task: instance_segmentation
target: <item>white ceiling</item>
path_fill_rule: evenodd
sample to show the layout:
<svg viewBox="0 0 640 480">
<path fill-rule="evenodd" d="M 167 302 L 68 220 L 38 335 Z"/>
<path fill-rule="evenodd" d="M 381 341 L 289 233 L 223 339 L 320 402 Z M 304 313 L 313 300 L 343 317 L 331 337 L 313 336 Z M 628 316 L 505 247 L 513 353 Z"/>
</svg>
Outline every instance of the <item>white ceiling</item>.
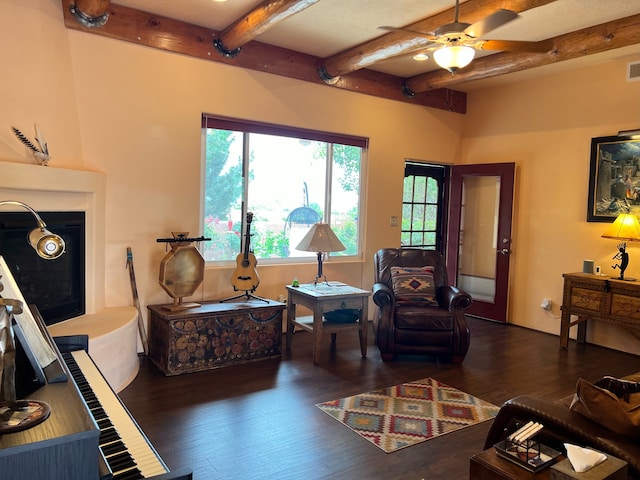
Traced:
<svg viewBox="0 0 640 480">
<path fill-rule="evenodd" d="M 455 0 L 320 0 L 308 8 L 278 23 L 255 40 L 322 58 L 329 57 L 386 33 L 378 27 L 384 25 L 401 27 L 452 8 Z M 620 18 L 640 14 L 640 0 L 557 0 L 549 4 L 524 12 L 515 20 L 491 32 L 486 38 L 500 40 L 516 40 L 535 41 L 553 37 Z M 262 2 L 262 0 L 228 0 L 224 3 L 211 0 L 114 0 L 113 3 L 180 20 L 219 31 L 223 30 Z M 403 56 L 381 62 L 367 68 L 405 78 L 414 76 L 438 68 L 431 59 L 419 63 L 408 56 Z M 534 70 L 545 72 L 595 64 L 620 58 L 640 59 L 640 44 Z M 535 72 L 528 71 L 525 75 L 535 76 Z M 461 14 L 460 22 L 466 21 Z"/>
</svg>

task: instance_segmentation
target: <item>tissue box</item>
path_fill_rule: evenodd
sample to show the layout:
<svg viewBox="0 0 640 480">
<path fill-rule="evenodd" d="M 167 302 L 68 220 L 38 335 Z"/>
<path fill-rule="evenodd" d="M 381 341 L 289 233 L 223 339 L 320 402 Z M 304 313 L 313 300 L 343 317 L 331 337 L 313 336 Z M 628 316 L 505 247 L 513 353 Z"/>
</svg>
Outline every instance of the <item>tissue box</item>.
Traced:
<svg viewBox="0 0 640 480">
<path fill-rule="evenodd" d="M 610 455 L 606 453 L 607 460 L 585 472 L 581 473 L 575 472 L 568 458 L 551 466 L 550 473 L 551 480 L 627 480 L 628 475 L 627 471 L 628 467 L 626 462 Z"/>
</svg>

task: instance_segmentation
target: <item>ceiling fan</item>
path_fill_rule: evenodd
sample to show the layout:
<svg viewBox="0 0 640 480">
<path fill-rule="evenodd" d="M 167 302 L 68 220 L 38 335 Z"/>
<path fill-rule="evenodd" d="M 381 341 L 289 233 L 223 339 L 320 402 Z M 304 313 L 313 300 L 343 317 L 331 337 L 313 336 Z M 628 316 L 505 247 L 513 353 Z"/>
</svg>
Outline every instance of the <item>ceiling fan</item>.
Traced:
<svg viewBox="0 0 640 480">
<path fill-rule="evenodd" d="M 483 36 L 517 18 L 518 14 L 509 10 L 501 9 L 479 21 L 473 24 L 459 22 L 459 0 L 456 0 L 454 22 L 442 25 L 433 32 L 422 32 L 410 29 L 387 26 L 378 27 L 385 30 L 411 33 L 428 39 L 434 44 L 420 50 L 427 51 L 433 51 L 434 59 L 438 65 L 452 73 L 468 65 L 473 59 L 475 55 L 475 50 L 487 50 L 537 52 L 547 52 L 552 46 L 550 41 L 529 42 L 525 41 L 491 40 L 479 40 Z"/>
</svg>

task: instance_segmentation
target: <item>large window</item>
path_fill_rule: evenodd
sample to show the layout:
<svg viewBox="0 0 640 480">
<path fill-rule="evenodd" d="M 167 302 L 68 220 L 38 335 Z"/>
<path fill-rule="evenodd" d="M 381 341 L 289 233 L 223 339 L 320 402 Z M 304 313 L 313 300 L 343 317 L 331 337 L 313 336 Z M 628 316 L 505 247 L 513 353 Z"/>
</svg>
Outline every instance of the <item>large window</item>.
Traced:
<svg viewBox="0 0 640 480">
<path fill-rule="evenodd" d="M 433 249 L 443 253 L 443 233 L 445 214 L 445 187 L 448 174 L 448 167 L 439 165 L 430 165 L 411 162 L 406 162 L 405 169 L 403 195 L 401 245 Z"/>
<path fill-rule="evenodd" d="M 247 212 L 252 212 L 250 247 L 258 259 L 282 259 L 316 255 L 294 249 L 313 224 L 320 221 L 328 223 L 346 248 L 344 252 L 335 252 L 330 255 L 354 256 L 359 254 L 362 164 L 366 151 L 367 139 L 203 115 L 204 150 L 203 177 L 203 234 L 212 240 L 204 243 L 203 254 L 207 261 L 233 261 L 244 249 Z"/>
</svg>

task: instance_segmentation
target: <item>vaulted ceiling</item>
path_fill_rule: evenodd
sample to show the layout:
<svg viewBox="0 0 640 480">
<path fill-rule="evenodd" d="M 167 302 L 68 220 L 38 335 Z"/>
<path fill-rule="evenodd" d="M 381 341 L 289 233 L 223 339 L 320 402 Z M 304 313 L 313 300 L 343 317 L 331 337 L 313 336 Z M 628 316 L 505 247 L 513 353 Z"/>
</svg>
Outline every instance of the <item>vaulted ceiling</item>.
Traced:
<svg viewBox="0 0 640 480">
<path fill-rule="evenodd" d="M 422 33 L 433 33 L 438 27 L 454 22 L 455 0 L 231 0 L 225 2 L 208 0 L 62 0 L 66 27 L 223 63 L 392 99 L 464 113 L 466 109 L 466 92 L 497 79 L 507 81 L 515 76 L 534 76 L 556 69 L 574 68 L 620 58 L 640 60 L 640 0 L 467 0 L 459 3 L 459 21 L 474 25 L 503 8 L 518 13 L 517 18 L 479 37 L 483 40 L 536 42 L 545 48 L 504 51 L 477 48 L 476 58 L 467 66 L 452 74 L 438 66 L 432 59 L 420 62 L 413 59 L 414 54 L 424 50 L 431 57 L 436 44 Z M 500 42 L 488 42 L 485 47 L 500 48 Z M 383 30 L 381 26 L 401 27 L 406 30 Z"/>
</svg>

